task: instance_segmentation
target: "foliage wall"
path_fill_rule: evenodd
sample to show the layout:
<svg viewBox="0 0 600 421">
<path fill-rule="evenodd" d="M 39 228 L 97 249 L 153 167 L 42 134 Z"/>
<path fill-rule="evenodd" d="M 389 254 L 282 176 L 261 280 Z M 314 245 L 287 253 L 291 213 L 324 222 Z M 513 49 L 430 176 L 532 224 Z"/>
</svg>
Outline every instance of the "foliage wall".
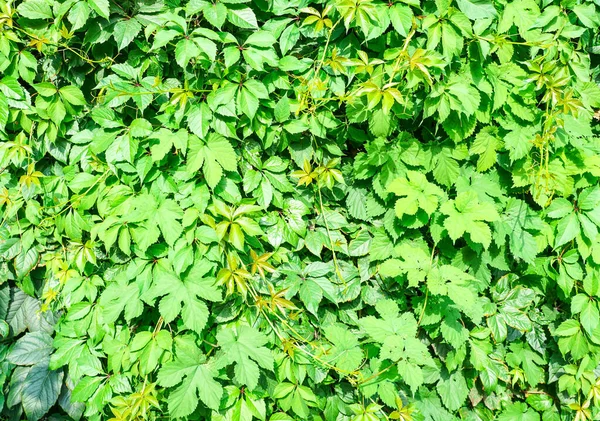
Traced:
<svg viewBox="0 0 600 421">
<path fill-rule="evenodd" d="M 597 419 L 600 408 L 600 111 L 600 1 L 572 0 L 289 0 L 1 0 L 0 9 L 0 402 L 3 419 L 151 420 L 155 419 L 367 421 L 386 420 L 455 420 L 544 421 Z"/>
</svg>

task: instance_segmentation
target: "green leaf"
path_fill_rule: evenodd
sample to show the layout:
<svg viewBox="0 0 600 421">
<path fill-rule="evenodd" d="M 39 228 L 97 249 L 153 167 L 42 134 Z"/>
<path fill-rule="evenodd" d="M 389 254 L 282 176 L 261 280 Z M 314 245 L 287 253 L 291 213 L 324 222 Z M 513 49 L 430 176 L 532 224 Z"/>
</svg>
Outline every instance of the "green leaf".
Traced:
<svg viewBox="0 0 600 421">
<path fill-rule="evenodd" d="M 220 135 L 213 133 L 208 135 L 206 143 L 204 143 L 198 139 L 191 139 L 188 154 L 187 171 L 193 173 L 202 168 L 208 185 L 213 188 L 218 184 L 222 177 L 223 173 L 223 169 L 227 171 L 236 171 L 237 167 L 237 157 L 231 145 L 227 139 Z"/>
<path fill-rule="evenodd" d="M 422 368 L 417 365 L 418 364 L 413 364 L 403 360 L 398 362 L 398 373 L 401 377 L 404 382 L 410 387 L 412 392 L 415 393 L 418 388 L 424 383 L 424 377 Z"/>
<path fill-rule="evenodd" d="M 355 335 L 344 327 L 332 325 L 324 328 L 324 332 L 325 336 L 333 345 L 329 352 L 327 359 L 329 363 L 347 372 L 352 372 L 360 365 L 363 358 L 363 353 L 359 346 L 358 340 Z"/>
<path fill-rule="evenodd" d="M 413 14 L 412 10 L 410 7 L 398 4 L 394 4 L 389 10 L 389 14 L 392 25 L 395 30 L 403 37 L 407 37 L 410 30 L 412 26 Z"/>
<path fill-rule="evenodd" d="M 596 329 L 600 322 L 600 313 L 594 301 L 587 300 L 580 312 L 580 321 L 583 328 L 590 334 Z"/>
<path fill-rule="evenodd" d="M 395 180 L 387 186 L 387 191 L 392 192 L 402 197 L 396 201 L 395 208 L 396 214 L 398 218 L 402 218 L 405 214 L 410 215 L 416 214 L 418 209 L 421 209 L 430 215 L 436 210 L 440 199 L 445 197 L 444 193 L 437 185 L 430 183 L 424 175 L 415 171 L 407 171 L 407 178 L 402 177 Z"/>
<path fill-rule="evenodd" d="M 499 138 L 496 136 L 497 132 L 494 127 L 486 127 L 478 133 L 473 144 L 470 149 L 470 154 L 478 154 L 479 156 L 477 163 L 477 170 L 481 172 L 488 170 L 496 163 L 497 157 L 496 151 L 502 144 Z"/>
<path fill-rule="evenodd" d="M 458 7 L 469 19 L 474 20 L 490 18 L 496 17 L 497 13 L 493 4 L 492 0 L 457 0 Z"/>
<path fill-rule="evenodd" d="M 213 116 L 210 109 L 206 103 L 202 103 L 198 106 L 194 106 L 191 110 L 187 116 L 188 126 L 191 131 L 197 136 L 202 139 L 205 139 L 208 134 L 209 126 Z"/>
<path fill-rule="evenodd" d="M 17 11 L 24 17 L 31 19 L 52 19 L 53 17 L 52 10 L 50 4 L 45 0 L 28 0 L 21 3 L 17 6 Z"/>
<path fill-rule="evenodd" d="M 573 319 L 568 319 L 560 324 L 558 328 L 555 330 L 554 334 L 558 336 L 571 336 L 575 335 L 580 332 L 580 325 L 578 321 Z"/>
<path fill-rule="evenodd" d="M 505 148 L 509 151 L 509 155 L 512 162 L 518 160 L 527 156 L 533 145 L 533 141 L 537 132 L 537 128 L 532 126 L 518 126 L 504 136 L 504 142 Z"/>
<path fill-rule="evenodd" d="M 31 332 L 20 338 L 11 349 L 7 356 L 7 360 L 16 365 L 32 365 L 48 358 L 53 349 L 53 341 L 51 336 L 44 332 Z"/>
<path fill-rule="evenodd" d="M 270 32 L 262 30 L 254 32 L 248 37 L 244 43 L 246 45 L 252 45 L 264 48 L 268 48 L 273 46 L 277 42 L 274 36 Z"/>
<path fill-rule="evenodd" d="M 67 102 L 71 104 L 80 106 L 82 105 L 86 105 L 85 99 L 80 89 L 74 86 L 66 86 L 59 89 L 59 93 L 62 98 Z"/>
<path fill-rule="evenodd" d="M 348 211 L 351 216 L 357 219 L 364 220 L 370 220 L 367 213 L 366 202 L 366 190 L 362 189 L 357 189 L 353 188 L 349 190 L 349 192 L 346 201 L 348 207 Z"/>
<path fill-rule="evenodd" d="M 110 11 L 110 5 L 108 0 L 87 0 L 90 7 L 100 16 L 106 19 L 109 19 Z"/>
<path fill-rule="evenodd" d="M 206 20 L 212 25 L 219 29 L 223 26 L 227 17 L 228 10 L 226 6 L 222 3 L 218 2 L 219 3 L 212 3 L 208 5 L 203 8 L 203 15 Z"/>
<path fill-rule="evenodd" d="M 572 9 L 579 19 L 585 26 L 589 28 L 596 29 L 600 26 L 600 18 L 594 4 L 577 4 Z"/>
<path fill-rule="evenodd" d="M 238 27 L 248 29 L 258 28 L 258 25 L 256 17 L 252 9 L 248 8 L 236 9 L 229 8 L 227 12 L 227 18 L 229 22 Z"/>
<path fill-rule="evenodd" d="M 72 24 L 71 30 L 74 31 L 78 29 L 83 27 L 86 23 L 89 17 L 90 12 L 90 8 L 86 2 L 81 1 L 76 3 L 75 3 L 69 12 L 68 17 L 69 22 Z"/>
<path fill-rule="evenodd" d="M 217 334 L 217 341 L 223 352 L 222 357 L 227 364 L 235 363 L 234 377 L 239 383 L 247 385 L 250 390 L 255 389 L 258 383 L 259 375 L 259 366 L 272 372 L 273 368 L 274 360 L 270 350 L 264 346 L 267 342 L 267 337 L 253 328 L 243 325 L 233 329 L 222 329 Z"/>
<path fill-rule="evenodd" d="M 162 297 L 159 301 L 158 308 L 165 321 L 170 324 L 181 313 L 184 328 L 190 329 L 200 334 L 206 325 L 209 314 L 207 306 L 199 297 L 213 301 L 220 301 L 220 294 L 214 285 L 216 279 L 204 276 L 210 268 L 210 263 L 195 265 L 186 277 L 182 280 L 172 272 L 158 266 L 154 272 L 154 282 L 151 288 L 144 293 L 143 300 L 153 303 L 156 298 Z"/>
<path fill-rule="evenodd" d="M 167 243 L 172 246 L 181 235 L 183 230 L 181 224 L 178 220 L 181 220 L 183 216 L 183 211 L 180 207 L 174 200 L 166 199 L 160 204 L 156 212 L 155 219 Z"/>
<path fill-rule="evenodd" d="M 42 418 L 56 402 L 58 398 L 62 382 L 63 376 L 62 370 L 56 371 L 49 370 L 47 359 L 38 363 L 32 367 L 24 381 L 22 395 L 22 405 L 29 420 L 36 421 Z"/>
<path fill-rule="evenodd" d="M 198 404 L 198 398 L 209 408 L 217 411 L 223 392 L 223 387 L 215 378 L 218 374 L 218 367 L 213 360 L 207 361 L 206 356 L 203 355 L 191 336 L 182 336 L 176 339 L 175 358 L 171 361 L 163 365 L 158 374 L 158 383 L 165 387 L 174 388 L 169 395 L 168 406 L 170 415 L 175 418 L 186 417 L 193 413 Z"/>
<path fill-rule="evenodd" d="M 397 252 L 400 258 L 388 260 L 381 265 L 380 272 L 383 276 L 397 276 L 404 273 L 408 276 L 409 286 L 416 286 L 425 279 L 432 267 L 431 255 L 422 248 L 418 248 L 411 244 L 407 243 L 403 243 L 398 247 Z"/>
<path fill-rule="evenodd" d="M 471 191 L 467 191 L 459 194 L 454 200 L 450 200 L 441 205 L 440 211 L 448 217 L 444 221 L 444 226 L 448 231 L 450 238 L 455 241 L 466 233 L 470 235 L 472 241 L 481 244 L 487 249 L 490 245 L 492 237 L 490 227 L 484 222 L 492 222 L 498 220 L 499 216 L 494 206 L 489 203 L 480 203 L 475 192 Z"/>
<path fill-rule="evenodd" d="M 576 215 L 574 212 L 561 219 L 558 223 L 556 227 L 556 235 L 554 243 L 554 247 L 556 248 L 569 242 L 573 240 L 580 232 L 580 225 Z"/>
<path fill-rule="evenodd" d="M 114 27 L 113 36 L 117 44 L 118 50 L 122 50 L 128 46 L 138 34 L 141 31 L 142 27 L 135 17 L 130 19 L 121 20 L 116 23 Z"/>
<path fill-rule="evenodd" d="M 462 407 L 468 395 L 469 391 L 464 375 L 459 371 L 457 371 L 448 376 L 442 377 L 437 384 L 436 388 L 441 398 L 444 405 L 447 408 L 452 411 L 456 411 Z"/>
<path fill-rule="evenodd" d="M 175 51 L 175 59 L 177 63 L 183 68 L 185 68 L 191 59 L 196 57 L 200 55 L 200 49 L 195 42 L 189 39 L 181 39 L 177 44 Z"/>
<path fill-rule="evenodd" d="M 373 316 L 367 316 L 360 319 L 359 322 L 361 329 L 374 340 L 383 344 L 390 336 L 398 336 L 403 339 L 416 336 L 417 328 L 416 321 L 411 313 L 404 313 L 400 315 L 398 307 L 392 300 L 380 300 L 376 306 L 378 313 L 382 316 L 382 320 Z"/>
<path fill-rule="evenodd" d="M 527 407 L 525 403 L 518 402 L 511 404 L 499 415 L 498 420 L 501 421 L 539 421 L 540 417 L 533 409 Z"/>
</svg>

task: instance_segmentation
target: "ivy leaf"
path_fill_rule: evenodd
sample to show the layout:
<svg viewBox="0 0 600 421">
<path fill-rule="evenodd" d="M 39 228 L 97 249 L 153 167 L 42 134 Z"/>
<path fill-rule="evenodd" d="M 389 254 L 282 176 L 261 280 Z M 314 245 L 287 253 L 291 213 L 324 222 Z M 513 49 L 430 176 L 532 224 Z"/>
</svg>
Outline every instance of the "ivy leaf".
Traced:
<svg viewBox="0 0 600 421">
<path fill-rule="evenodd" d="M 173 200 L 169 199 L 165 199 L 160 204 L 157 210 L 156 209 L 155 219 L 167 243 L 172 246 L 181 235 L 183 229 L 180 222 L 177 220 L 181 220 L 183 216 L 183 211 L 179 205 Z"/>
<path fill-rule="evenodd" d="M 481 172 L 488 170 L 496 163 L 497 157 L 496 150 L 500 147 L 502 143 L 498 137 L 496 128 L 492 127 L 486 127 L 479 132 L 475 138 L 475 140 L 470 150 L 470 154 L 478 154 L 479 156 L 477 163 L 477 170 Z"/>
<path fill-rule="evenodd" d="M 154 271 L 154 282 L 152 286 L 143 296 L 144 300 L 152 303 L 156 298 L 161 297 L 158 308 L 166 323 L 172 322 L 180 313 L 185 327 L 201 334 L 207 322 L 209 314 L 208 307 L 199 297 L 214 301 L 220 300 L 220 294 L 214 285 L 216 279 L 205 276 L 211 268 L 210 263 L 201 263 L 194 266 L 182 280 L 171 271 L 159 266 Z"/>
<path fill-rule="evenodd" d="M 392 192 L 401 197 L 396 201 L 395 208 L 396 214 L 400 219 L 406 214 L 411 215 L 415 215 L 420 208 L 429 216 L 437 209 L 440 199 L 445 196 L 443 190 L 436 185 L 429 182 L 424 174 L 414 171 L 407 171 L 407 177 L 398 178 L 388 185 L 387 191 Z"/>
<path fill-rule="evenodd" d="M 234 376 L 237 382 L 247 385 L 249 389 L 254 390 L 258 384 L 259 374 L 259 366 L 272 372 L 273 368 L 274 360 L 270 350 L 263 346 L 268 342 L 267 337 L 253 328 L 241 325 L 235 329 L 223 329 L 218 332 L 217 337 L 218 343 L 222 350 L 222 357 L 227 364 L 235 363 Z"/>
<path fill-rule="evenodd" d="M 136 18 L 129 19 L 121 20 L 115 24 L 113 34 L 114 38 L 117 43 L 118 50 L 121 50 L 128 46 L 142 29 L 142 27 Z"/>
<path fill-rule="evenodd" d="M 436 388 L 441 398 L 444 405 L 451 411 L 455 411 L 461 408 L 467 398 L 469 391 L 465 378 L 461 371 L 456 371 L 450 375 L 442 377 L 437 384 Z"/>
<path fill-rule="evenodd" d="M 444 221 L 444 226 L 448 231 L 450 238 L 455 241 L 459 238 L 463 236 L 465 232 L 469 234 L 472 241 L 481 244 L 487 249 L 491 242 L 492 237 L 490 228 L 486 222 L 490 222 L 498 220 L 499 216 L 494 206 L 489 203 L 480 203 L 476 193 L 472 191 L 468 191 L 458 194 L 456 199 L 448 201 L 441 205 L 440 211 L 448 217 Z"/>
<path fill-rule="evenodd" d="M 355 335 L 344 327 L 332 325 L 324 328 L 325 337 L 334 345 L 330 350 L 327 358 L 329 363 L 344 371 L 351 372 L 355 370 L 360 364 L 363 358 L 363 353 L 359 346 L 359 343 Z"/>
<path fill-rule="evenodd" d="M 223 175 L 223 169 L 227 171 L 236 171 L 237 167 L 237 157 L 231 145 L 227 139 L 220 135 L 212 133 L 207 136 L 206 144 L 196 137 L 191 137 L 188 152 L 188 160 L 186 170 L 190 173 L 194 173 L 202 168 L 205 177 L 208 185 L 212 188 L 216 187 Z"/>
<path fill-rule="evenodd" d="M 175 358 L 162 366 L 158 373 L 158 383 L 165 387 L 174 388 L 169 395 L 168 406 L 171 417 L 176 418 L 186 417 L 193 413 L 197 406 L 199 399 L 208 407 L 214 410 L 218 410 L 224 387 L 214 378 L 218 375 L 218 366 L 214 360 L 207 361 L 206 356 L 201 352 L 191 335 L 176 337 L 175 344 Z"/>
<path fill-rule="evenodd" d="M 491 18 L 495 17 L 497 13 L 493 4 L 491 0 L 457 0 L 458 7 L 469 19 L 473 20 Z"/>
<path fill-rule="evenodd" d="M 251 29 L 258 28 L 258 25 L 256 17 L 252 9 L 248 8 L 236 9 L 230 8 L 227 12 L 227 18 L 229 22 L 238 27 L 247 29 Z"/>
<path fill-rule="evenodd" d="M 23 16 L 30 19 L 52 19 L 53 17 L 52 11 L 50 5 L 47 1 L 43 0 L 28 0 L 21 3 L 17 6 L 17 11 Z"/>
</svg>

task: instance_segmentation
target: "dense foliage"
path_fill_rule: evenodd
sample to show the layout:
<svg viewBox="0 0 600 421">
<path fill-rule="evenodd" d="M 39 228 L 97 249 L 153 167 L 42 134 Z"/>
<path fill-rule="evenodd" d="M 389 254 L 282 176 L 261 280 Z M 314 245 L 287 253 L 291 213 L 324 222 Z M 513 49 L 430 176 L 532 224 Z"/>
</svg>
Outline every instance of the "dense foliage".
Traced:
<svg viewBox="0 0 600 421">
<path fill-rule="evenodd" d="M 543 421 L 597 419 L 600 409 L 600 68 L 600 0 L 324 0 L 0 0 L 0 409 L 8 419 L 150 420 L 154 419 L 375 421 L 380 420 L 456 420 Z"/>
</svg>

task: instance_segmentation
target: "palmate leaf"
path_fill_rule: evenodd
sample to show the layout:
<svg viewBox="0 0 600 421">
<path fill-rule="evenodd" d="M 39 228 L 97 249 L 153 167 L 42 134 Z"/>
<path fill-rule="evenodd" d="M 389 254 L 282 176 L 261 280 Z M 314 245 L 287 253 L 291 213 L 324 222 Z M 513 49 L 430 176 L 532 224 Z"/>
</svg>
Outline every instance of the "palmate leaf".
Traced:
<svg viewBox="0 0 600 421">
<path fill-rule="evenodd" d="M 363 352 L 359 346 L 359 342 L 354 334 L 344 327 L 332 325 L 324 328 L 324 335 L 329 341 L 333 343 L 333 347 L 329 351 L 327 359 L 329 363 L 346 372 L 352 372 L 359 366 L 363 358 Z"/>
<path fill-rule="evenodd" d="M 259 366 L 264 369 L 272 371 L 274 360 L 270 350 L 264 346 L 268 341 L 266 336 L 251 327 L 242 325 L 238 327 L 220 330 L 217 335 L 217 340 L 222 352 L 220 357 L 227 364 L 235 364 L 234 373 L 235 380 L 241 384 L 246 384 L 250 390 L 255 389 L 258 383 L 260 373 Z"/>
<path fill-rule="evenodd" d="M 143 309 L 143 305 L 141 301 L 141 297 L 140 286 L 134 282 L 130 283 L 121 279 L 119 281 L 112 283 L 106 288 L 102 294 L 99 302 L 102 314 L 108 324 L 117 320 L 123 311 L 126 320 L 130 320 L 142 314 Z"/>
<path fill-rule="evenodd" d="M 229 141 L 221 135 L 213 133 L 208 135 L 206 142 L 204 142 L 197 137 L 191 136 L 189 142 L 188 159 L 186 169 L 189 173 L 194 173 L 202 169 L 207 183 L 211 188 L 215 188 L 223 176 L 223 170 L 230 171 L 236 171 L 237 167 L 237 157 Z"/>
<path fill-rule="evenodd" d="M 407 171 L 407 177 L 399 178 L 391 182 L 387 188 L 387 192 L 392 192 L 401 197 L 396 201 L 395 208 L 396 214 L 400 219 L 404 215 L 415 215 L 420 208 L 429 216 L 437 209 L 440 199 L 445 197 L 443 190 L 436 185 L 428 181 L 424 174 L 414 171 Z"/>
<path fill-rule="evenodd" d="M 169 414 L 174 418 L 181 418 L 189 416 L 196 408 L 198 404 L 198 399 L 208 407 L 217 411 L 223 392 L 223 387 L 215 378 L 218 374 L 219 366 L 214 359 L 208 360 L 198 347 L 193 336 L 185 335 L 175 339 L 175 356 L 173 360 L 163 365 L 158 374 L 158 383 L 163 387 L 173 388 L 169 396 Z"/>
<path fill-rule="evenodd" d="M 161 297 L 158 304 L 158 308 L 166 323 L 171 323 L 180 313 L 182 318 L 184 326 L 200 334 L 205 327 L 209 314 L 208 307 L 200 298 L 212 301 L 217 301 L 221 300 L 221 294 L 215 285 L 215 278 L 205 276 L 212 269 L 212 264 L 207 261 L 194 264 L 187 274 L 181 279 L 168 269 L 158 265 L 153 272 L 153 283 L 150 289 L 144 293 L 142 298 L 152 304 L 156 298 Z"/>
<path fill-rule="evenodd" d="M 459 310 L 475 321 L 479 321 L 483 314 L 483 310 L 477 302 L 477 292 L 481 287 L 481 282 L 472 276 L 453 266 L 449 265 L 444 265 L 431 271 L 427 279 L 427 285 L 430 292 L 435 295 L 441 295 L 449 297 L 455 304 Z"/>
<path fill-rule="evenodd" d="M 541 230 L 543 227 L 541 219 L 533 212 L 526 202 L 511 197 L 506 204 L 506 208 L 501 215 L 501 218 L 497 225 L 501 227 L 502 231 L 501 235 L 508 235 L 509 239 L 509 246 L 512 253 L 518 258 L 522 259 L 528 263 L 532 263 L 536 256 L 538 251 L 537 243 L 532 232 Z"/>
<path fill-rule="evenodd" d="M 471 241 L 481 244 L 488 249 L 492 239 L 491 230 L 486 222 L 490 222 L 498 220 L 499 216 L 494 206 L 490 203 L 480 203 L 476 193 L 472 191 L 466 191 L 458 195 L 456 199 L 447 201 L 440 207 L 440 211 L 448 217 L 444 221 L 444 227 L 446 228 L 451 239 L 455 241 L 466 233 L 470 235 Z"/>
<path fill-rule="evenodd" d="M 410 243 L 402 243 L 398 248 L 399 259 L 390 259 L 383 263 L 380 268 L 380 273 L 384 276 L 398 276 L 404 273 L 406 274 L 409 282 L 409 286 L 417 286 L 419 282 L 424 281 L 432 267 L 431 254 L 426 251 L 422 248 Z"/>
<path fill-rule="evenodd" d="M 398 336 L 404 339 L 416 336 L 417 330 L 417 325 L 413 315 L 409 313 L 404 313 L 400 314 L 397 304 L 391 300 L 382 300 L 377 303 L 376 308 L 382 319 L 371 316 L 367 316 L 360 319 L 359 324 L 362 329 L 374 340 L 382 344 L 391 336 Z"/>
</svg>

